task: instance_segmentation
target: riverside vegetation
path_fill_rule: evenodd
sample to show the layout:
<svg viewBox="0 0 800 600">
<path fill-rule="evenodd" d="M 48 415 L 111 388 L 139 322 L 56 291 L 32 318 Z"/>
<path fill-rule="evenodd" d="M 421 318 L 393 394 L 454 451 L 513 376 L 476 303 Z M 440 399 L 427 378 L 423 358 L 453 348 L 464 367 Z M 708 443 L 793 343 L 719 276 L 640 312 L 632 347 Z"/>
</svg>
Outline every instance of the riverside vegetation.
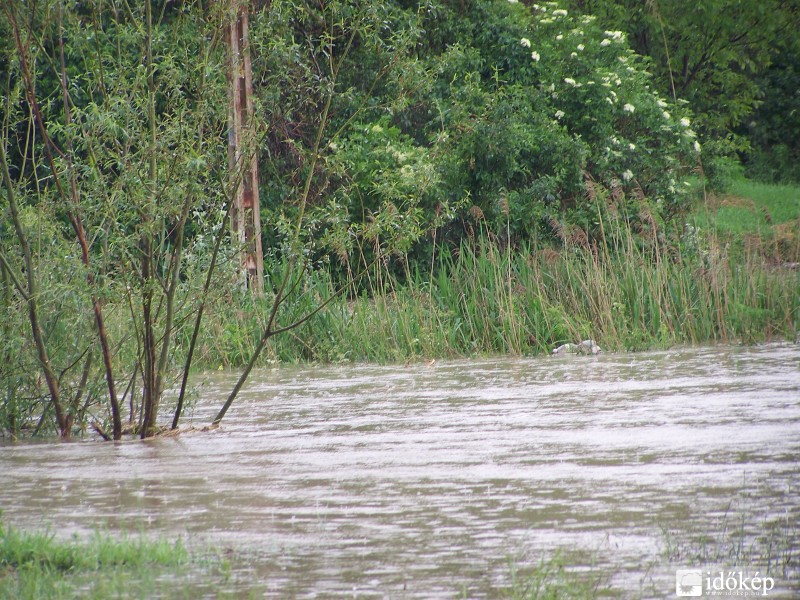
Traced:
<svg viewBox="0 0 800 600">
<path fill-rule="evenodd" d="M 188 375 L 198 369 L 237 368 L 242 374 L 214 422 L 220 422 L 255 365 L 292 361 L 403 361 L 494 353 L 535 354 L 567 341 L 592 338 L 607 350 L 637 350 L 683 343 L 757 341 L 777 336 L 795 339 L 799 325 L 797 188 L 736 182 L 737 159 L 744 158 L 750 174 L 773 173 L 797 151 L 774 117 L 793 102 L 789 77 L 769 71 L 773 61 L 793 62 L 800 52 L 781 32 L 798 30 L 798 13 L 778 1 L 745 5 L 736 19 L 719 19 L 720 39 L 680 34 L 683 20 L 727 13 L 725 0 L 678 14 L 611 11 L 609 2 L 526 5 L 508 0 L 339 2 L 276 1 L 252 9 L 250 34 L 256 106 L 245 151 L 258 157 L 266 283 L 261 298 L 242 290 L 238 251 L 226 227 L 242 166 L 228 164 L 224 24 L 231 16 L 222 3 L 95 0 L 77 5 L 50 0 L 33 4 L 12 0 L 0 9 L 1 166 L 0 249 L 0 427 L 11 436 L 79 434 L 93 427 L 109 440 L 130 432 L 147 438 L 164 430 L 158 419 L 169 409 L 175 429 L 190 395 Z M 702 60 L 711 49 L 727 61 Z M 759 94 L 786 100 L 758 104 Z M 742 130 L 745 116 L 757 131 Z"/>
<path fill-rule="evenodd" d="M 708 342 L 753 343 L 777 337 L 794 338 L 800 325 L 800 279 L 797 267 L 800 248 L 800 189 L 768 187 L 742 182 L 733 188 L 766 193 L 767 198 L 781 192 L 795 205 L 772 224 L 759 224 L 769 212 L 768 205 L 737 195 L 720 195 L 699 206 L 674 242 L 659 239 L 658 230 L 635 231 L 606 205 L 598 216 L 607 234 L 601 246 L 591 246 L 573 230 L 562 230 L 563 246 L 539 249 L 502 247 L 488 232 L 466 241 L 455 251 L 444 249 L 428 271 L 405 264 L 402 278 L 389 275 L 380 267 L 367 274 L 379 294 L 338 298 L 294 334 L 275 341 L 264 358 L 267 362 L 332 361 L 400 361 L 499 353 L 518 355 L 546 353 L 563 342 L 592 338 L 611 351 L 638 350 Z M 242 294 L 233 305 L 241 305 L 211 318 L 201 346 L 207 366 L 235 367 L 251 352 L 259 322 L 259 303 Z M 308 311 L 334 291 L 329 277 L 318 273 L 307 281 L 307 293 L 292 310 Z"/>
<path fill-rule="evenodd" d="M 88 541 L 58 541 L 52 534 L 21 532 L 0 522 L 0 598 L 73 598 L 78 596 L 95 598 L 116 597 L 124 590 L 127 597 L 152 597 L 158 590 L 156 580 L 159 571 L 185 566 L 189 559 L 189 554 L 179 542 L 174 544 L 163 541 L 148 541 L 144 539 L 111 539 L 98 533 Z"/>
<path fill-rule="evenodd" d="M 0 598 L 23 600 L 114 597 L 141 598 L 163 597 L 190 598 L 196 595 L 193 587 L 185 587 L 188 578 L 196 577 L 198 569 L 203 568 L 202 581 L 213 586 L 215 597 L 262 597 L 253 590 L 244 595 L 233 591 L 227 593 L 231 557 L 223 558 L 216 553 L 203 556 L 190 554 L 180 542 L 171 543 L 164 540 L 149 541 L 143 538 L 109 538 L 99 533 L 86 540 L 58 541 L 52 534 L 22 532 L 0 523 Z M 515 563 L 510 564 L 508 584 L 498 591 L 512 598 L 529 600 L 551 598 L 593 598 L 600 589 L 607 593 L 609 589 L 594 576 L 580 576 L 567 571 L 562 557 L 558 556 L 521 571 Z M 247 560 L 244 556 L 232 560 Z"/>
<path fill-rule="evenodd" d="M 138 535 L 111 535 L 99 529 L 85 539 L 76 535 L 69 539 L 60 539 L 51 531 L 21 531 L 0 521 L 0 599 L 31 600 L 47 600 L 81 598 L 197 598 L 197 585 L 214 591 L 215 597 L 262 597 L 259 593 L 251 592 L 246 595 L 225 592 L 231 577 L 231 561 L 247 560 L 230 552 L 213 549 L 189 551 L 180 539 L 175 541 Z"/>
</svg>

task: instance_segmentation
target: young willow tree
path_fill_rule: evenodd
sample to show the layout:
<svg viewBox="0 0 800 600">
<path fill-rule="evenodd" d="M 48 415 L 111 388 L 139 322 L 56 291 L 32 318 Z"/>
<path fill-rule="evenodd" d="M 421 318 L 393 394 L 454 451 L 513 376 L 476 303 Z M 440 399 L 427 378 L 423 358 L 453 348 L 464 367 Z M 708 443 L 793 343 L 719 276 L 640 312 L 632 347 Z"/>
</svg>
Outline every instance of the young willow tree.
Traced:
<svg viewBox="0 0 800 600">
<path fill-rule="evenodd" d="M 85 424 L 97 409 L 111 413 L 112 438 L 119 439 L 123 429 L 117 382 L 126 383 L 126 396 L 141 382 L 140 402 L 131 401 L 128 419 L 143 437 L 155 433 L 159 406 L 173 366 L 175 325 L 181 312 L 191 311 L 202 289 L 182 279 L 183 253 L 192 245 L 190 215 L 219 230 L 228 190 L 227 157 L 222 141 L 226 127 L 224 53 L 220 40 L 222 12 L 205 12 L 200 4 L 164 5 L 155 10 L 153 3 L 91 2 L 66 9 L 62 2 L 13 2 L 4 3 L 2 27 L 7 41 L 3 49 L 5 112 L 1 154 L 7 211 L 3 215 L 13 226 L 15 244 L 4 240 L 1 257 L 6 281 L 26 304 L 31 335 L 48 393 L 47 406 L 41 410 L 42 420 L 52 405 L 60 435 L 68 438 L 74 425 Z M 100 346 L 106 389 L 102 396 L 92 384 L 94 346 Z M 68 320 L 74 326 L 60 331 L 55 325 Z M 89 321 L 85 314 L 87 301 L 94 317 Z M 74 388 L 68 399 L 62 386 Z"/>
<path fill-rule="evenodd" d="M 18 360 L 3 365 L 4 377 L 16 381 L 4 401 L 7 425 L 38 419 L 37 429 L 47 427 L 54 412 L 56 430 L 64 437 L 92 422 L 103 435 L 118 440 L 126 429 L 145 437 L 157 434 L 166 390 L 172 389 L 176 372 L 181 382 L 171 426 L 177 427 L 185 402 L 188 376 L 209 295 L 237 286 L 239 248 L 228 249 L 231 200 L 250 167 L 250 160 L 271 127 L 257 106 L 250 117 L 249 147 L 241 148 L 233 165 L 228 162 L 224 31 L 237 12 L 220 3 L 135 3 L 100 0 L 75 5 L 49 0 L 34 4 L 13 0 L 1 8 L 4 119 L 2 125 L 3 233 L 0 259 L 7 331 L 27 332 Z M 304 6 L 278 2 L 263 18 L 264 25 L 285 13 L 291 26 L 307 27 L 305 41 L 295 51 L 315 67 L 298 95 L 318 109 L 307 123 L 309 138 L 294 146 L 298 169 L 289 186 L 283 216 L 272 212 L 281 241 L 273 251 L 271 289 L 257 305 L 264 316 L 260 340 L 240 379 L 214 421 L 221 421 L 271 337 L 299 326 L 327 304 L 324 298 L 301 314 L 283 310 L 288 300 L 302 295 L 315 245 L 317 179 L 328 148 L 371 99 L 370 88 L 342 82 L 342 67 L 353 52 L 379 48 L 384 57 L 410 38 L 385 34 L 381 10 L 345 2 Z M 406 207 L 389 203 L 371 212 L 374 223 L 367 233 L 353 225 L 325 236 L 327 247 L 341 247 L 351 239 L 366 239 L 376 255 L 388 255 L 419 235 L 422 219 L 410 197 Z M 337 113 L 336 130 L 331 127 L 338 99 L 349 94 L 361 97 Z M 3 338 L 4 356 L 17 356 L 12 333 Z M 392 69 L 378 67 L 372 87 Z M 265 50 L 286 51 L 284 38 Z M 26 399 L 24 411 L 14 399 L 22 394 Z M 178 334 L 188 344 L 175 346 Z"/>
</svg>

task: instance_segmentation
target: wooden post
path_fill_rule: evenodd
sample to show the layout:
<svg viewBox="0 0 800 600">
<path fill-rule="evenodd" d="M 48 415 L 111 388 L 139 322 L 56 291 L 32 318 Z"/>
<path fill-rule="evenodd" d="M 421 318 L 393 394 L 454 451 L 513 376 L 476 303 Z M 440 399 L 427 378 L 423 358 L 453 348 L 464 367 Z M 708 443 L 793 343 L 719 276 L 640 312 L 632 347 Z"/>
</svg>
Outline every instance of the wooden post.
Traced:
<svg viewBox="0 0 800 600">
<path fill-rule="evenodd" d="M 247 0 L 230 0 L 232 10 L 226 23 L 225 36 L 228 48 L 229 132 L 229 163 L 231 172 L 237 183 L 233 199 L 232 224 L 234 238 L 242 249 L 242 267 L 247 287 L 260 295 L 263 290 L 263 253 L 262 249 L 258 181 L 258 170 L 256 140 L 253 127 L 252 72 L 249 45 L 249 32 Z"/>
</svg>

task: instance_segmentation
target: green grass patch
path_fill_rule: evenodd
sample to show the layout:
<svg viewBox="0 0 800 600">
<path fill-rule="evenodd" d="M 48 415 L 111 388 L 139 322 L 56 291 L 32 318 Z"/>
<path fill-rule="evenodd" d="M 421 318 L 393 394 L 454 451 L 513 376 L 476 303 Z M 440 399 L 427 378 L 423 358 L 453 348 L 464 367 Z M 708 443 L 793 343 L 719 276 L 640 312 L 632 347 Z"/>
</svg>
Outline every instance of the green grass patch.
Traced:
<svg viewBox="0 0 800 600">
<path fill-rule="evenodd" d="M 112 537 L 105 533 L 97 532 L 85 540 L 76 538 L 66 541 L 57 539 L 54 534 L 45 532 L 24 532 L 0 523 L 0 598 L 30 599 L 85 598 L 145 598 L 163 595 L 166 590 L 174 590 L 168 595 L 180 597 L 179 588 L 170 584 L 171 580 L 181 579 L 182 573 L 188 569 L 192 560 L 187 550 L 180 541 L 150 540 L 143 537 Z"/>
<path fill-rule="evenodd" d="M 607 576 L 589 568 L 578 569 L 570 568 L 569 561 L 559 553 L 550 558 L 531 565 L 515 562 L 510 563 L 510 582 L 507 588 L 502 590 L 501 597 L 513 600 L 586 600 L 598 598 L 620 597 L 620 593 L 609 585 Z"/>
<path fill-rule="evenodd" d="M 694 219 L 698 226 L 722 236 L 760 236 L 764 238 L 785 235 L 800 221 L 800 186 L 767 184 L 742 179 L 733 182 L 726 193 L 709 197 L 695 212 Z"/>
</svg>

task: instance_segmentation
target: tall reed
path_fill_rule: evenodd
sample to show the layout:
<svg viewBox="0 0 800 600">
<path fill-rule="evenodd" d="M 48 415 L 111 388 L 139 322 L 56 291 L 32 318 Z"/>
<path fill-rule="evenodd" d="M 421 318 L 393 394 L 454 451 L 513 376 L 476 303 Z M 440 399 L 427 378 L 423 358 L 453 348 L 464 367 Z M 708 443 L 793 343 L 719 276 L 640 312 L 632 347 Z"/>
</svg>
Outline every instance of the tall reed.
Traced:
<svg viewBox="0 0 800 600">
<path fill-rule="evenodd" d="M 376 267 L 369 276 L 368 287 L 374 292 L 334 302 L 294 334 L 278 338 L 265 357 L 267 361 L 364 361 L 387 362 L 493 354 L 523 355 L 545 352 L 562 343 L 594 338 L 607 351 L 638 350 L 689 343 L 740 342 L 751 343 L 778 337 L 794 339 L 800 329 L 800 273 L 789 266 L 772 264 L 763 248 L 750 244 L 745 246 L 687 227 L 679 243 L 666 244 L 655 232 L 648 238 L 638 225 L 608 221 L 603 242 L 593 244 L 580 236 L 557 249 L 512 248 L 486 236 L 462 244 L 458 251 L 441 250 L 433 269 L 424 271 L 402 264 L 403 284 L 385 267 Z M 213 320 L 204 342 L 206 364 L 236 365 L 246 356 L 259 320 L 257 307 L 248 306 L 224 312 L 225 318 Z M 304 292 L 288 310 L 309 310 L 333 291 L 333 285 L 324 273 L 311 273 Z"/>
</svg>

